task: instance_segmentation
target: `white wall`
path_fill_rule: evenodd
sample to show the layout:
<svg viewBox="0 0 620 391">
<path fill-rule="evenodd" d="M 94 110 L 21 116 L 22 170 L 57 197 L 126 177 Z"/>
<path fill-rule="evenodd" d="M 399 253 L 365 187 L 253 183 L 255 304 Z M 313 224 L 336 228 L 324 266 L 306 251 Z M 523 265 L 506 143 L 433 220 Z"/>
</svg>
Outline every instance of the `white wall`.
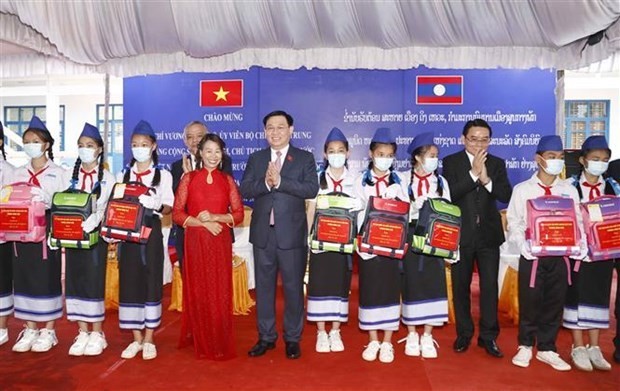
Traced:
<svg viewBox="0 0 620 391">
<path fill-rule="evenodd" d="M 96 126 L 97 118 L 96 105 L 105 103 L 105 88 L 103 75 L 91 75 L 87 76 L 67 77 L 59 77 L 44 79 L 20 79 L 2 80 L 0 86 L 0 119 L 4 124 L 4 106 L 34 106 L 65 105 L 65 152 L 59 151 L 60 144 L 58 136 L 60 127 L 47 121 L 48 128 L 57 141 L 55 155 L 64 160 L 74 160 L 77 155 L 77 140 L 86 121 Z M 123 96 L 122 79 L 116 78 L 110 78 L 110 104 L 122 103 Z M 22 153 L 8 152 L 10 161 L 20 164 L 25 159 Z"/>
<path fill-rule="evenodd" d="M 609 144 L 612 151 L 612 159 L 620 159 L 620 75 L 612 74 L 586 74 L 574 72 L 566 72 L 565 85 L 565 100 L 610 100 L 610 121 Z"/>
</svg>

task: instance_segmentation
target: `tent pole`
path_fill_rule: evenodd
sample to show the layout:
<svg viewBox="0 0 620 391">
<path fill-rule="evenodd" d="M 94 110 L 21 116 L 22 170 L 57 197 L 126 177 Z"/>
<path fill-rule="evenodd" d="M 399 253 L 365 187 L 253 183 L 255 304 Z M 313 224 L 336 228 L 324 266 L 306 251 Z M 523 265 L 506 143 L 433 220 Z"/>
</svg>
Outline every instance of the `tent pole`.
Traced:
<svg viewBox="0 0 620 391">
<path fill-rule="evenodd" d="M 104 149 L 104 161 L 106 161 L 106 156 L 110 153 L 110 149 L 112 144 L 109 140 L 109 115 L 110 93 L 110 78 L 107 72 L 104 79 L 105 88 L 104 99 L 104 123 L 103 136 L 105 148 Z"/>
</svg>

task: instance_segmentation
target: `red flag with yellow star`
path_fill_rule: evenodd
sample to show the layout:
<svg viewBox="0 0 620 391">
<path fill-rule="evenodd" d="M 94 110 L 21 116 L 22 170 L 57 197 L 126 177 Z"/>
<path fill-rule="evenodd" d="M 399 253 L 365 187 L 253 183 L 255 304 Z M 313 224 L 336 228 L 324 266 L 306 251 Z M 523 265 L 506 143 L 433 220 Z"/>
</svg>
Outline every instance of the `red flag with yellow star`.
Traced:
<svg viewBox="0 0 620 391">
<path fill-rule="evenodd" d="M 200 83 L 200 106 L 223 107 L 243 107 L 243 80 L 239 79 L 233 80 L 202 80 Z"/>
</svg>

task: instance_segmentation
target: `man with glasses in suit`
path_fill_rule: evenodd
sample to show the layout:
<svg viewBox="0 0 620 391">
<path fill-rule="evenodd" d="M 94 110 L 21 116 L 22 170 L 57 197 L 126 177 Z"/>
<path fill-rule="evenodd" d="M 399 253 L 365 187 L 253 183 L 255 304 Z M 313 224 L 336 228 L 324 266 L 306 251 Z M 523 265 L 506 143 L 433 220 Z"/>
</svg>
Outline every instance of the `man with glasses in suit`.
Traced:
<svg viewBox="0 0 620 391">
<path fill-rule="evenodd" d="M 478 268 L 480 292 L 480 313 L 478 345 L 486 350 L 491 356 L 501 358 L 503 355 L 496 342 L 499 332 L 499 326 L 497 310 L 498 296 L 499 247 L 505 240 L 500 214 L 497 208 L 496 200 L 508 204 L 512 193 L 512 189 L 508 179 L 504 160 L 488 153 L 492 132 L 490 125 L 482 119 L 476 119 L 467 122 L 463 128 L 462 137 L 465 149 L 457 153 L 447 156 L 443 160 L 443 175 L 449 183 L 452 202 L 461 207 L 462 221 L 460 244 L 460 262 L 451 266 L 453 298 L 456 321 L 457 337 L 453 346 L 455 352 L 466 352 L 474 334 L 474 325 L 471 312 L 471 295 L 470 288 L 475 262 Z"/>
</svg>

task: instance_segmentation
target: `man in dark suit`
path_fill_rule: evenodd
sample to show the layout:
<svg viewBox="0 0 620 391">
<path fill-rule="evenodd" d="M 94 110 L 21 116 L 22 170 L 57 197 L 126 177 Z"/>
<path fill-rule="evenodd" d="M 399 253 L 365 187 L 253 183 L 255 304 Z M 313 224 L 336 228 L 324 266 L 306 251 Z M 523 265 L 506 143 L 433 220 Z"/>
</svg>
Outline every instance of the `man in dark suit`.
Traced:
<svg viewBox="0 0 620 391">
<path fill-rule="evenodd" d="M 200 141 L 208 132 L 206 125 L 202 122 L 198 121 L 193 121 L 184 126 L 183 135 L 184 142 L 190 155 L 183 154 L 182 158 L 174 162 L 171 166 L 171 172 L 173 179 L 173 190 L 175 194 L 183 174 L 192 171 L 196 166 L 196 157 L 198 145 Z M 175 238 L 175 246 L 177 253 L 178 262 L 181 267 L 184 253 L 184 231 L 182 227 L 174 225 L 172 232 Z M 222 171 L 232 175 L 232 166 L 230 157 L 225 154 L 222 160 Z"/>
<path fill-rule="evenodd" d="M 263 120 L 265 135 L 270 147 L 256 152 L 250 155 L 241 183 L 240 190 L 245 199 L 255 199 L 250 228 L 250 241 L 253 245 L 255 268 L 257 312 L 257 324 L 259 340 L 248 353 L 251 357 L 261 356 L 268 350 L 274 348 L 277 337 L 275 314 L 275 301 L 278 270 L 280 270 L 285 299 L 284 328 L 283 336 L 286 346 L 285 351 L 288 358 L 295 359 L 301 356 L 299 344 L 304 322 L 303 277 L 306 269 L 307 249 L 307 227 L 304 201 L 315 197 L 319 189 L 315 161 L 313 154 L 291 146 L 290 141 L 293 131 L 293 118 L 285 111 L 275 111 L 266 115 Z"/>
<path fill-rule="evenodd" d="M 615 349 L 613 358 L 616 363 L 620 364 L 620 259 L 616 259 L 615 264 L 616 271 L 617 277 L 617 284 L 615 304 L 615 308 L 614 312 L 616 320 L 616 332 L 614 340 Z M 607 175 L 612 178 L 617 182 L 620 182 L 620 159 L 609 162 L 609 166 L 607 171 Z"/>
<path fill-rule="evenodd" d="M 453 347 L 456 352 L 463 352 L 467 350 L 474 333 L 474 324 L 472 319 L 470 289 L 474 264 L 477 263 L 480 286 L 480 315 L 478 344 L 494 357 L 504 356 L 496 343 L 499 330 L 497 309 L 498 294 L 499 247 L 505 241 L 501 218 L 497 208 L 496 201 L 507 203 L 510 199 L 512 192 L 503 160 L 488 153 L 487 149 L 491 140 L 492 130 L 488 123 L 480 118 L 466 122 L 462 135 L 465 147 L 463 151 L 447 156 L 443 160 L 443 176 L 448 180 L 452 201 L 461 208 L 462 222 L 460 245 L 460 262 L 451 266 L 453 297 L 456 321 L 457 337 Z"/>
</svg>

